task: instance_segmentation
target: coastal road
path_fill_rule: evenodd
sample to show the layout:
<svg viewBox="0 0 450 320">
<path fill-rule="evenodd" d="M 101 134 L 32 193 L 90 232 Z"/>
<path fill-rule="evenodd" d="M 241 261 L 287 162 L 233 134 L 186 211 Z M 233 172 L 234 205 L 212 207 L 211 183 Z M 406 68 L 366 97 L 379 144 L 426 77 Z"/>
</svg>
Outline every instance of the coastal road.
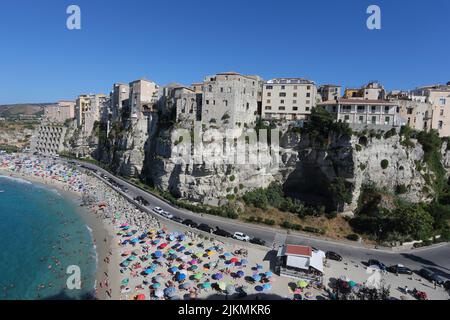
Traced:
<svg viewBox="0 0 450 320">
<path fill-rule="evenodd" d="M 266 241 L 266 246 L 275 248 L 284 243 L 305 245 L 314 247 L 324 251 L 334 251 L 341 255 L 346 261 L 360 264 L 370 259 L 376 259 L 388 265 L 403 264 L 414 270 L 418 270 L 425 267 L 434 271 L 446 278 L 450 279 L 450 244 L 446 243 L 439 244 L 432 246 L 399 252 L 395 252 L 390 250 L 369 248 L 356 243 L 341 242 L 313 237 L 297 234 L 289 234 L 284 230 L 251 224 L 240 221 L 204 214 L 194 213 L 181 208 L 177 208 L 165 201 L 137 187 L 99 167 L 88 163 L 74 161 L 77 163 L 91 170 L 95 171 L 100 175 L 112 179 L 118 184 L 127 188 L 126 194 L 133 198 L 140 196 L 149 202 L 149 208 L 159 207 L 183 219 L 191 219 L 197 223 L 205 223 L 212 227 L 218 227 L 232 233 L 239 231 L 253 237 L 259 238 Z"/>
</svg>

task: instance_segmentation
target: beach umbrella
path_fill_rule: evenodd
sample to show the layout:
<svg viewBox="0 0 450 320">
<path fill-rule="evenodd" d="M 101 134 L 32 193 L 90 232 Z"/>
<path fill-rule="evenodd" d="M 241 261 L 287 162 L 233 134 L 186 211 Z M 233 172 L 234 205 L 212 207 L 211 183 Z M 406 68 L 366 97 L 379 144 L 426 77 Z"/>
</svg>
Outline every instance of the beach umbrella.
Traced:
<svg viewBox="0 0 450 320">
<path fill-rule="evenodd" d="M 226 283 L 224 282 L 219 282 L 218 285 L 219 289 L 223 291 L 227 290 L 226 289 Z"/>
<path fill-rule="evenodd" d="M 154 281 L 160 283 L 164 281 L 164 278 L 160 275 L 158 275 L 154 277 Z"/>
<path fill-rule="evenodd" d="M 217 252 L 213 251 L 210 251 L 206 254 L 209 256 L 211 256 L 215 254 Z"/>
<path fill-rule="evenodd" d="M 127 285 L 129 282 L 129 278 L 126 278 L 122 280 L 121 283 L 123 285 Z"/>
<path fill-rule="evenodd" d="M 145 295 L 144 294 L 140 294 L 136 296 L 136 300 L 145 300 Z"/>
<path fill-rule="evenodd" d="M 267 271 L 265 274 L 265 278 L 266 276 L 268 278 L 273 276 L 273 273 L 271 271 Z"/>
<path fill-rule="evenodd" d="M 266 290 L 270 290 L 271 288 L 271 287 L 270 283 L 267 283 L 263 285 L 263 289 Z"/>
<path fill-rule="evenodd" d="M 209 282 L 204 282 L 202 285 L 203 288 L 206 289 L 211 288 L 211 283 Z"/>
<path fill-rule="evenodd" d="M 175 249 L 181 246 L 181 244 L 179 243 L 174 244 L 171 248 L 174 249 Z"/>
<path fill-rule="evenodd" d="M 354 281 L 349 281 L 348 283 L 350 287 L 354 287 L 358 284 Z"/>
<path fill-rule="evenodd" d="M 161 284 L 157 282 L 152 284 L 152 288 L 157 289 L 161 287 Z"/>
<path fill-rule="evenodd" d="M 160 239 L 154 239 L 156 240 L 152 240 L 152 244 L 156 244 L 155 245 L 159 243 L 160 241 Z"/>
<path fill-rule="evenodd" d="M 192 287 L 192 283 L 190 282 L 186 282 L 182 284 L 181 287 L 182 289 L 187 290 L 191 288 Z"/>
<path fill-rule="evenodd" d="M 148 268 L 143 272 L 148 275 L 148 274 L 152 274 L 155 270 L 152 268 Z"/>
<path fill-rule="evenodd" d="M 263 269 L 263 266 L 259 264 L 256 265 L 257 270 L 259 270 Z"/>
<path fill-rule="evenodd" d="M 172 286 L 170 287 L 169 287 L 165 289 L 164 288 L 164 293 L 168 298 L 172 297 L 176 295 L 176 288 Z"/>
<path fill-rule="evenodd" d="M 233 257 L 230 261 L 231 263 L 235 263 L 239 261 L 236 257 Z"/>
<path fill-rule="evenodd" d="M 224 276 L 220 273 L 217 273 L 212 276 L 213 278 L 213 279 L 217 280 L 221 280 L 223 277 Z"/>
<path fill-rule="evenodd" d="M 248 260 L 244 259 L 242 259 L 241 262 L 242 265 L 247 265 L 248 264 Z"/>
<path fill-rule="evenodd" d="M 264 289 L 262 286 L 258 285 L 255 287 L 255 289 L 258 293 L 259 292 L 263 291 Z"/>
<path fill-rule="evenodd" d="M 192 270 L 197 270 L 198 268 L 198 266 L 197 265 L 193 265 L 189 268 Z"/>
<path fill-rule="evenodd" d="M 163 253 L 162 252 L 158 250 L 159 251 L 155 251 L 154 254 L 154 256 L 157 258 L 159 258 L 163 256 Z"/>
<path fill-rule="evenodd" d="M 155 291 L 154 295 L 159 298 L 163 297 L 164 295 L 164 291 L 160 288 L 159 288 Z"/>
<path fill-rule="evenodd" d="M 128 260 L 133 261 L 137 259 L 137 257 L 133 255 L 129 257 Z"/>
<path fill-rule="evenodd" d="M 170 254 L 176 254 L 176 251 L 172 249 L 171 249 L 167 252 Z"/>
<path fill-rule="evenodd" d="M 182 246 L 178 248 L 178 251 L 181 252 L 185 250 L 187 248 L 184 246 Z"/>
<path fill-rule="evenodd" d="M 240 271 L 237 271 L 236 275 L 240 278 L 242 278 L 245 274 L 242 270 L 238 270 Z"/>
<path fill-rule="evenodd" d="M 252 277 L 255 282 L 257 282 L 261 280 L 261 276 L 258 274 L 254 274 Z"/>
<path fill-rule="evenodd" d="M 195 265 L 198 264 L 198 260 L 196 259 L 194 259 L 189 262 L 191 265 Z"/>
<path fill-rule="evenodd" d="M 182 273 L 178 273 L 176 276 L 176 280 L 178 281 L 182 281 L 186 279 L 186 274 Z"/>
<path fill-rule="evenodd" d="M 175 260 L 179 257 L 175 254 L 170 254 L 168 258 L 170 260 Z"/>
<path fill-rule="evenodd" d="M 168 244 L 167 243 L 163 243 L 161 244 L 160 244 L 159 248 L 162 249 L 166 248 Z"/>
<path fill-rule="evenodd" d="M 225 255 L 224 256 L 227 258 L 231 257 L 233 255 L 231 253 L 227 252 L 223 254 Z"/>
<path fill-rule="evenodd" d="M 226 290 L 227 294 L 232 295 L 234 292 L 235 294 L 235 286 L 233 285 L 228 285 L 226 288 Z"/>
<path fill-rule="evenodd" d="M 299 280 L 297 283 L 297 286 L 301 288 L 305 288 L 309 285 L 308 284 L 307 282 L 303 280 Z"/>
<path fill-rule="evenodd" d="M 172 266 L 174 267 L 169 268 L 169 272 L 172 273 L 174 273 L 178 271 L 179 270 L 178 267 Z"/>
<path fill-rule="evenodd" d="M 181 256 L 180 259 L 181 260 L 185 262 L 190 259 L 189 256 L 183 255 L 185 256 Z"/>
<path fill-rule="evenodd" d="M 194 279 L 198 280 L 202 278 L 203 276 L 203 275 L 200 271 L 198 274 L 197 272 L 194 276 Z"/>
</svg>

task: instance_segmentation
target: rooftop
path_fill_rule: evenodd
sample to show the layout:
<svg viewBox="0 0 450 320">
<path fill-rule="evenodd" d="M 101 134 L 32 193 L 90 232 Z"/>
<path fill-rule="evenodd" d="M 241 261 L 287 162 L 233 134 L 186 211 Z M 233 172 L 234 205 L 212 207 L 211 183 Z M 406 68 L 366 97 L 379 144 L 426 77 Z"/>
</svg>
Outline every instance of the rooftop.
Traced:
<svg viewBox="0 0 450 320">
<path fill-rule="evenodd" d="M 387 100 L 375 100 L 355 99 L 339 99 L 335 100 L 331 100 L 318 103 L 318 105 L 334 105 L 339 104 L 358 105 L 396 105 L 396 104 Z"/>
<path fill-rule="evenodd" d="M 285 254 L 288 255 L 295 255 L 306 256 L 311 257 L 312 255 L 312 249 L 313 248 L 304 246 L 296 245 L 286 245 L 286 249 Z"/>
</svg>

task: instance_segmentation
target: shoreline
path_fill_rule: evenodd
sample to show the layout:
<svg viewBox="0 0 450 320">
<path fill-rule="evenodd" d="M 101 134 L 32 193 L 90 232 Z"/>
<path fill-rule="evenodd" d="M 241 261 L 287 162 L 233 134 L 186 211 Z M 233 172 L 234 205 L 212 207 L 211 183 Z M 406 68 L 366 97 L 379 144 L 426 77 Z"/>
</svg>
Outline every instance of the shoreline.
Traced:
<svg viewBox="0 0 450 320">
<path fill-rule="evenodd" d="M 22 179 L 36 185 L 55 190 L 68 201 L 72 202 L 76 209 L 75 210 L 88 228 L 96 254 L 96 266 L 94 287 L 92 291 L 95 295 L 95 299 L 102 300 L 115 299 L 119 299 L 119 294 L 120 273 L 112 267 L 119 263 L 119 254 L 118 240 L 114 228 L 111 222 L 96 215 L 95 211 L 90 207 L 80 205 L 81 193 L 69 189 L 62 183 L 49 180 L 45 178 L 41 178 L 7 170 L 0 168 L 0 176 L 3 176 L 18 179 Z M 105 286 L 99 283 L 105 283 L 105 276 L 108 280 L 108 287 L 112 289 L 112 297 L 108 296 Z M 109 263 L 106 261 L 108 257 Z"/>
</svg>

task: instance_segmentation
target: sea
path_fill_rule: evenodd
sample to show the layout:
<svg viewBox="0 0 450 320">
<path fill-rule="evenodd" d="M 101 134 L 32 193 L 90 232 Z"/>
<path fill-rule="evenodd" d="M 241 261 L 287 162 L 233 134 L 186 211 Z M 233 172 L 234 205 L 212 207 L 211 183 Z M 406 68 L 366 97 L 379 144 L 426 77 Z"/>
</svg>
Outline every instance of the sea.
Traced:
<svg viewBox="0 0 450 320">
<path fill-rule="evenodd" d="M 82 209 L 76 200 L 62 194 L 56 190 L 40 184 L 32 184 L 24 179 L 0 176 L 0 300 L 48 300 L 93 299 L 97 262 L 96 252 L 91 231 L 82 218 Z M 73 271 L 80 271 L 79 276 L 81 282 L 80 289 L 76 284 L 78 274 Z"/>
</svg>

